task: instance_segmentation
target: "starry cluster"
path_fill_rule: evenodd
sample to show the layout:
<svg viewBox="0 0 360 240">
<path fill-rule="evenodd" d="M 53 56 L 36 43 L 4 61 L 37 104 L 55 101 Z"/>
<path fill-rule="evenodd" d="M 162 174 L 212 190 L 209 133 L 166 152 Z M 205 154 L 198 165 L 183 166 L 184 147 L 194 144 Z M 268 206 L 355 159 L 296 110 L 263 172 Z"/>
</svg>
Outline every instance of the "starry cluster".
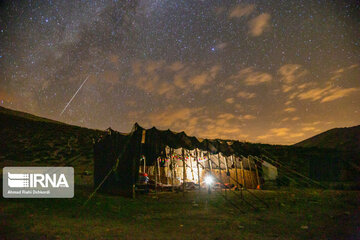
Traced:
<svg viewBox="0 0 360 240">
<path fill-rule="evenodd" d="M 119 131 L 128 132 L 135 121 L 146 127 L 156 126 L 161 129 L 185 130 L 190 135 L 213 138 L 228 138 L 257 142 L 280 143 L 294 143 L 330 128 L 348 126 L 359 124 L 360 88 L 360 20 L 359 16 L 360 8 L 356 1 L 185 1 L 140 0 L 136 1 L 117 0 L 67 1 L 3 1 L 0 6 L 0 105 L 77 125 L 93 128 L 104 129 L 110 126 Z"/>
</svg>

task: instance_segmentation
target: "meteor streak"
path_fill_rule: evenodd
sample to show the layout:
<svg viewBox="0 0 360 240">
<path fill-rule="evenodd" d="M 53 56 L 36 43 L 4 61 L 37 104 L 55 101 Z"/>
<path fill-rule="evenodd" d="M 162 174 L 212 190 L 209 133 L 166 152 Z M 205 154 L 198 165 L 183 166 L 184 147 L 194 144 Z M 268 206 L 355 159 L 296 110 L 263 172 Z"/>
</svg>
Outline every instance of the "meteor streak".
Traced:
<svg viewBox="0 0 360 240">
<path fill-rule="evenodd" d="M 85 83 L 89 77 L 89 74 L 80 86 L 73 96 L 67 104 L 60 114 L 60 116 L 63 114 L 74 98 L 80 90 Z"/>
</svg>

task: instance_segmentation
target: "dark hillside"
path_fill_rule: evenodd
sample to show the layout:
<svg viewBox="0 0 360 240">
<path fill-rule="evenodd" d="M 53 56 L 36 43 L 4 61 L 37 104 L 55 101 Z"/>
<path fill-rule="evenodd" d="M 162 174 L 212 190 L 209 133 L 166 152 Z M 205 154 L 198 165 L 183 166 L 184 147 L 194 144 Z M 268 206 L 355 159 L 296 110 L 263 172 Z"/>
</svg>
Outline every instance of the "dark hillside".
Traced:
<svg viewBox="0 0 360 240">
<path fill-rule="evenodd" d="M 88 164 L 91 170 L 93 159 L 93 138 L 97 138 L 102 132 L 101 131 L 78 127 L 39 117 L 29 114 L 11 110 L 0 107 L 0 135 L 1 139 L 0 146 L 0 162 L 5 162 L 13 164 L 18 163 L 32 165 L 83 165 L 85 168 Z"/>
<path fill-rule="evenodd" d="M 339 153 L 336 157 L 340 162 L 341 166 L 343 166 L 339 172 L 340 175 L 347 175 L 346 179 L 355 179 L 359 180 L 360 162 L 360 125 L 356 126 L 343 128 L 335 128 L 319 134 L 294 145 L 296 147 L 312 148 L 317 147 L 315 148 L 329 149 L 327 155 L 332 156 L 331 151 L 336 151 Z M 319 162 L 318 166 L 322 166 Z M 318 164 L 315 161 L 314 164 Z"/>
<path fill-rule="evenodd" d="M 357 126 L 344 128 L 337 128 L 326 131 L 296 144 L 294 146 L 309 147 L 332 148 L 344 151 L 353 152 L 360 152 L 360 125 Z"/>
</svg>

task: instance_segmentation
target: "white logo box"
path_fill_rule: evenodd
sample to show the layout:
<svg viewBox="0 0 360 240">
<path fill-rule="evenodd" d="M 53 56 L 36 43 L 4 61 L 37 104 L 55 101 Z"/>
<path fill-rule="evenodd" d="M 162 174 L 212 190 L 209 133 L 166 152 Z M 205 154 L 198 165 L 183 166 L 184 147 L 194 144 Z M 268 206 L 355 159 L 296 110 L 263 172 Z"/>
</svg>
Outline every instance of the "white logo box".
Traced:
<svg viewBox="0 0 360 240">
<path fill-rule="evenodd" d="M 73 167 L 3 167 L 3 197 L 6 198 L 73 198 L 74 194 L 74 171 Z"/>
</svg>

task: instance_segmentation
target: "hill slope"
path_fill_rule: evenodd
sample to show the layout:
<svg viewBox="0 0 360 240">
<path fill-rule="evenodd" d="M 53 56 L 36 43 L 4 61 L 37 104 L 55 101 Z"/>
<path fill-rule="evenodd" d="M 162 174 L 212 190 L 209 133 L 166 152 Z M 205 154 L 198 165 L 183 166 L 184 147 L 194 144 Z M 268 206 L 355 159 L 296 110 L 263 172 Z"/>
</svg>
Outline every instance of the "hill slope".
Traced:
<svg viewBox="0 0 360 240">
<path fill-rule="evenodd" d="M 72 166 L 76 168 L 79 173 L 85 170 L 93 171 L 93 139 L 96 139 L 105 132 L 70 125 L 37 116 L 0 107 L 0 167 L 7 166 L 25 165 L 34 166 L 38 165 L 47 166 Z M 335 129 L 331 130 L 292 146 L 279 146 L 275 145 L 247 143 L 244 147 L 249 151 L 262 149 L 272 158 L 303 174 L 319 180 L 324 179 L 338 179 L 340 167 L 339 162 L 346 161 L 358 162 L 358 154 L 350 153 L 341 157 L 338 150 L 332 150 L 322 149 L 322 147 L 344 149 L 355 149 L 360 150 L 359 146 L 360 140 L 360 126 L 343 130 Z M 317 169 L 326 170 L 326 173 L 320 173 Z"/>
<path fill-rule="evenodd" d="M 344 128 L 335 128 L 322 133 L 305 140 L 294 145 L 295 146 L 308 147 L 331 148 L 351 152 L 360 152 L 360 125 L 357 126 Z"/>
<path fill-rule="evenodd" d="M 97 138 L 103 132 L 66 124 L 52 120 L 35 116 L 30 114 L 12 110 L 0 107 L 0 163 L 7 165 L 16 165 L 17 163 L 33 165 L 69 165 L 73 166 L 76 165 L 89 166 L 89 170 L 92 168 L 93 150 L 93 138 Z"/>
</svg>

